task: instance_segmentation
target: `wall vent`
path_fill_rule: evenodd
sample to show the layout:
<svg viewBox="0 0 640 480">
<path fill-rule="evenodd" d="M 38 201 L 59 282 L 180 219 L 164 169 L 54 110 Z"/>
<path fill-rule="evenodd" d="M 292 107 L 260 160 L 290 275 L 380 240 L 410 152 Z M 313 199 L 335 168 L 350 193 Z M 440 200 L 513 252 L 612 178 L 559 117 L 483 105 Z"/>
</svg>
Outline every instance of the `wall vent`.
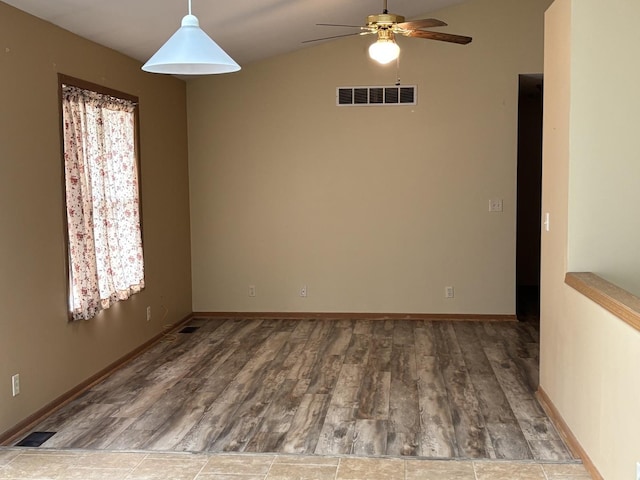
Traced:
<svg viewBox="0 0 640 480">
<path fill-rule="evenodd" d="M 417 105 L 417 86 L 413 85 L 404 85 L 402 86 L 367 86 L 345 87 L 337 87 L 336 92 L 336 104 L 339 106 L 380 106 L 403 105 Z"/>
</svg>

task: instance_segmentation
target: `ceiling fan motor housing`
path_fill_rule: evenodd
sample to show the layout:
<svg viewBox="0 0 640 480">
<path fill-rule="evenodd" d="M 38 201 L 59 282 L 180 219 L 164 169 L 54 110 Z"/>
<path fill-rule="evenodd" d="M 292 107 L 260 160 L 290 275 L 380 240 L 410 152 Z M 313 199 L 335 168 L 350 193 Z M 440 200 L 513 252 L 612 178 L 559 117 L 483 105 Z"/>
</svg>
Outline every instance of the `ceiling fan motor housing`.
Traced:
<svg viewBox="0 0 640 480">
<path fill-rule="evenodd" d="M 382 28 L 389 27 L 395 24 L 404 22 L 406 17 L 399 15 L 388 13 L 381 13 L 383 14 L 369 15 L 367 18 L 367 27 L 380 27 Z"/>
</svg>

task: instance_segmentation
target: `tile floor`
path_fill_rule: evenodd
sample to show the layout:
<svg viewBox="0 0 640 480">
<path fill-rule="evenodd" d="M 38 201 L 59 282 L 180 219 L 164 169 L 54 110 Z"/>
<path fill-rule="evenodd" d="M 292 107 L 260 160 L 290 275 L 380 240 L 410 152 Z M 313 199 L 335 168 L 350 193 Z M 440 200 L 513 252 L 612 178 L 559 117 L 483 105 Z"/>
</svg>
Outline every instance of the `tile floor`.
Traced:
<svg viewBox="0 0 640 480">
<path fill-rule="evenodd" d="M 182 480 L 591 480 L 581 463 L 539 463 L 527 461 L 491 461 L 485 460 L 463 461 L 333 456 L 310 456 L 275 454 L 244 454 L 129 452 L 0 448 L 0 480 L 7 480 Z"/>
</svg>

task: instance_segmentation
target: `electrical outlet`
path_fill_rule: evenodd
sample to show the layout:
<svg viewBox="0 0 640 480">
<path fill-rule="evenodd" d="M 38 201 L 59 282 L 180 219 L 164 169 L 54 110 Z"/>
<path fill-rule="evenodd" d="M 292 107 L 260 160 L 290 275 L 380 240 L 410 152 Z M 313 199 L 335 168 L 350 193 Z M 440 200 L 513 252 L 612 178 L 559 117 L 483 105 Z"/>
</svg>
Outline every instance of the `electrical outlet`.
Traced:
<svg viewBox="0 0 640 480">
<path fill-rule="evenodd" d="M 256 297 L 256 289 L 255 285 L 249 285 L 248 290 L 248 296 L 251 297 Z"/>
<path fill-rule="evenodd" d="M 640 460 L 636 465 L 636 480 L 640 480 Z"/>
<path fill-rule="evenodd" d="M 14 397 L 20 394 L 20 381 L 19 374 L 16 374 L 12 376 L 12 394 Z"/>
<path fill-rule="evenodd" d="M 147 306 L 146 311 L 146 320 L 149 321 L 150 321 L 152 317 L 151 314 L 151 306 Z"/>
<path fill-rule="evenodd" d="M 454 287 L 452 286 L 449 286 L 445 287 L 445 298 L 454 298 Z"/>
<path fill-rule="evenodd" d="M 305 285 L 303 285 L 300 289 L 299 293 L 300 297 L 307 297 L 308 292 L 307 290 L 307 286 Z"/>
<path fill-rule="evenodd" d="M 489 211 L 492 212 L 502 212 L 503 210 L 503 203 L 502 199 L 493 199 L 489 201 Z"/>
</svg>

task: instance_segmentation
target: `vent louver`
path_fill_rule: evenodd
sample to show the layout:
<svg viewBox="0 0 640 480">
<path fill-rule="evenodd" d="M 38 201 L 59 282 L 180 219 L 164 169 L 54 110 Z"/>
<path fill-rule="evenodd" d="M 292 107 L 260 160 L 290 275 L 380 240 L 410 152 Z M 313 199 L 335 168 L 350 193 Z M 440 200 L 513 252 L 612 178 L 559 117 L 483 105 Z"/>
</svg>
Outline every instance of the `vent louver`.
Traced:
<svg viewBox="0 0 640 480">
<path fill-rule="evenodd" d="M 338 87 L 336 90 L 336 104 L 339 106 L 381 106 L 404 105 L 417 105 L 417 87 L 414 85 L 406 86 L 374 86 Z"/>
</svg>

